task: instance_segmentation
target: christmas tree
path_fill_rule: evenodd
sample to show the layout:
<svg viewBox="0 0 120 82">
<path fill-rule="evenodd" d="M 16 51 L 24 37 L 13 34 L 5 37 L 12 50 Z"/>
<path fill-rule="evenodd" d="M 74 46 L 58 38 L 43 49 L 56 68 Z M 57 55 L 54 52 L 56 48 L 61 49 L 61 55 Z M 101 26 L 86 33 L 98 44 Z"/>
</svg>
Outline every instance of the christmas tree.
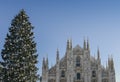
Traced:
<svg viewBox="0 0 120 82">
<path fill-rule="evenodd" d="M 22 9 L 19 14 L 15 16 L 15 17 L 12 21 L 11 25 L 9 29 L 9 33 L 7 35 L 5 40 L 4 49 L 3 48 L 1 53 L 2 55 L 2 59 L 5 61 L 2 63 L 6 64 L 4 66 L 5 70 L 4 81 L 7 82 L 36 82 L 38 79 L 37 70 L 39 69 L 36 67 L 37 61 L 38 63 L 37 59 L 38 55 L 36 54 L 37 52 L 36 47 L 36 43 L 34 41 L 34 35 L 33 30 L 34 28 L 29 21 L 29 17 L 28 17 L 23 9 Z"/>
</svg>

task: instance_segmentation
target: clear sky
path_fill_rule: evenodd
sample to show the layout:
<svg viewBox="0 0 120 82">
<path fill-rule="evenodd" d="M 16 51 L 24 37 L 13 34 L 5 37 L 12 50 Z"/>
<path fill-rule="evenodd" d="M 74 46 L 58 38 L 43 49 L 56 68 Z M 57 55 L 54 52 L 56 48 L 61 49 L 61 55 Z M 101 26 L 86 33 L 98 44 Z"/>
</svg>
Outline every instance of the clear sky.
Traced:
<svg viewBox="0 0 120 82">
<path fill-rule="evenodd" d="M 84 37 L 87 38 L 88 36 L 90 44 L 91 54 L 91 55 L 96 56 L 97 51 L 97 47 L 99 47 L 101 55 L 102 63 L 104 65 L 106 65 L 106 61 L 108 60 L 108 55 L 113 55 L 115 65 L 116 77 L 117 82 L 120 82 L 120 1 L 110 0 L 81 0 L 28 0 L 0 0 L 0 47 L 0 51 L 3 47 L 3 46 L 8 29 L 10 26 L 11 21 L 18 13 L 21 9 L 25 9 L 26 12 L 30 18 L 30 21 L 35 28 L 34 30 L 35 34 L 35 40 L 37 44 L 37 49 L 39 56 L 38 61 L 39 59 L 39 62 L 37 66 L 39 67 L 39 72 L 37 73 L 41 73 L 41 68 L 42 58 L 47 56 L 48 53 L 49 63 L 50 66 L 55 64 L 56 53 L 56 49 L 59 48 L 60 53 L 60 57 L 63 57 L 65 53 L 66 47 L 66 41 L 68 38 L 72 38 L 73 43 L 73 47 L 74 47 L 78 44 L 82 47 L 83 47 L 83 43 Z"/>
</svg>

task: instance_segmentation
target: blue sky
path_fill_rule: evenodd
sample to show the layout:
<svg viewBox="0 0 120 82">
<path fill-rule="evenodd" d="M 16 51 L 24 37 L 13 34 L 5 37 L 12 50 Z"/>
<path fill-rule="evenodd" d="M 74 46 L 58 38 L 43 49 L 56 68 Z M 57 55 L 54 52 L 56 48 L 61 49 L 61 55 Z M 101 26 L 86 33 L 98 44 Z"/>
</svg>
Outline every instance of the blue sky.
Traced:
<svg viewBox="0 0 120 82">
<path fill-rule="evenodd" d="M 50 66 L 55 64 L 56 53 L 56 49 L 59 48 L 60 53 L 60 57 L 63 57 L 65 53 L 66 47 L 66 40 L 70 38 L 72 38 L 73 43 L 73 47 L 75 47 L 78 43 L 82 48 L 84 38 L 89 38 L 91 53 L 91 55 L 96 56 L 98 46 L 101 54 L 102 64 L 105 65 L 108 58 L 108 55 L 113 55 L 115 65 L 116 73 L 116 78 L 117 82 L 120 82 L 120 53 L 120 1 L 100 0 L 49 0 L 40 0 L 32 1 L 34 0 L 29 1 L 21 0 L 17 1 L 15 0 L 9 1 L 11 0 L 1 0 L 0 3 L 0 12 L 1 10 L 0 17 L 0 51 L 3 47 L 3 46 L 8 29 L 10 27 L 11 21 L 18 13 L 21 9 L 25 9 L 26 12 L 30 18 L 30 21 L 35 28 L 34 30 L 35 34 L 35 40 L 37 44 L 37 49 L 39 56 L 38 61 L 39 59 L 39 62 L 37 66 L 40 68 L 39 73 L 41 73 L 41 68 L 42 58 L 47 56 L 48 53 L 49 60 L 49 64 Z"/>
</svg>

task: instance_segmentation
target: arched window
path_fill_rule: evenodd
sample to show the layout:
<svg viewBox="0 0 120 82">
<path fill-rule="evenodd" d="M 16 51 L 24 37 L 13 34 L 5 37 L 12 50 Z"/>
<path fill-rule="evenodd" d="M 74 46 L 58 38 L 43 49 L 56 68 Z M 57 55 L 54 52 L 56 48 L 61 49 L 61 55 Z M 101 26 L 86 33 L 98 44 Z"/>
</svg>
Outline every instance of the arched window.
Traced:
<svg viewBox="0 0 120 82">
<path fill-rule="evenodd" d="M 76 59 L 76 66 L 79 67 L 80 67 L 80 59 L 79 55 Z"/>
<path fill-rule="evenodd" d="M 77 73 L 77 80 L 80 80 L 81 76 L 80 73 Z"/>
<path fill-rule="evenodd" d="M 63 69 L 61 72 L 61 77 L 65 77 L 65 71 Z"/>
<path fill-rule="evenodd" d="M 96 71 L 92 71 L 92 77 L 96 77 Z"/>
</svg>

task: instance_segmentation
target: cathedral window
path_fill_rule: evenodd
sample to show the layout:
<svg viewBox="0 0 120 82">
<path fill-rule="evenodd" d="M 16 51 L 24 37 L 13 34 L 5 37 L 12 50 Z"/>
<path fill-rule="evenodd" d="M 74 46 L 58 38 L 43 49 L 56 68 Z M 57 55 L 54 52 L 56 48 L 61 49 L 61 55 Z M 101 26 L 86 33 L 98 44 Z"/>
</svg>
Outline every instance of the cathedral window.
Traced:
<svg viewBox="0 0 120 82">
<path fill-rule="evenodd" d="M 79 55 L 76 59 L 76 66 L 79 67 L 80 67 L 80 59 Z"/>
<path fill-rule="evenodd" d="M 96 77 L 96 72 L 94 71 L 92 71 L 92 77 Z"/>
<path fill-rule="evenodd" d="M 65 77 L 65 71 L 62 70 L 61 73 L 61 77 Z"/>
<path fill-rule="evenodd" d="M 79 79 L 81 78 L 80 73 L 77 73 L 77 80 L 81 80 Z"/>
</svg>

